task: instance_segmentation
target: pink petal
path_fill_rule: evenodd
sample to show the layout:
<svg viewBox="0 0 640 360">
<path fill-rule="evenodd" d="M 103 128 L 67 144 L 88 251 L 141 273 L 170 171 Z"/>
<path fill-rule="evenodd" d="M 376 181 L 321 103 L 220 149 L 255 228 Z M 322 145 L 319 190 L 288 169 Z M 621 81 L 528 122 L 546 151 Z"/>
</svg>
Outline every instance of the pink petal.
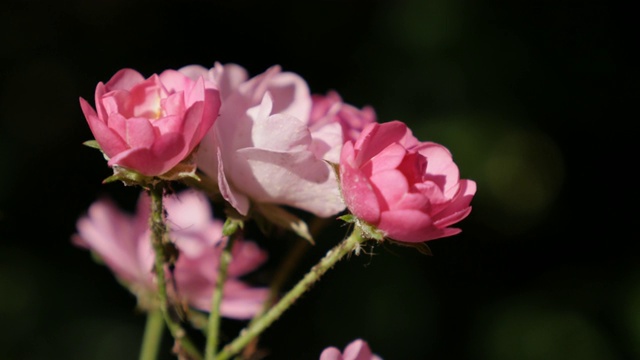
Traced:
<svg viewBox="0 0 640 360">
<path fill-rule="evenodd" d="M 332 163 L 338 164 L 340 159 L 340 154 L 343 142 L 343 136 L 342 127 L 337 123 L 330 123 L 311 132 L 312 142 L 310 149 L 315 155 L 317 158 L 321 158 Z"/>
<path fill-rule="evenodd" d="M 225 200 L 242 215 L 247 215 L 250 206 L 249 197 L 234 188 L 229 184 L 225 170 L 220 149 L 218 148 L 217 156 L 218 172 L 218 184 L 221 194 Z"/>
<path fill-rule="evenodd" d="M 377 173 L 397 168 L 402 162 L 407 153 L 406 149 L 397 143 L 393 143 L 384 148 L 374 156 L 368 160 L 367 160 L 360 166 L 361 170 L 370 176 Z"/>
<path fill-rule="evenodd" d="M 290 72 L 282 72 L 272 77 L 268 83 L 268 92 L 271 93 L 274 103 L 273 113 L 280 113 L 295 117 L 299 119 L 306 124 L 309 122 L 309 117 L 311 110 L 311 106 L 312 102 L 308 86 L 305 80 L 297 74 Z"/>
<path fill-rule="evenodd" d="M 136 231 L 133 225 L 132 219 L 119 211 L 113 202 L 106 200 L 101 200 L 91 205 L 86 217 L 79 219 L 77 223 L 78 235 L 74 240 L 76 244 L 81 245 L 97 253 L 102 260 L 111 268 L 118 277 L 125 281 L 142 285 L 146 284 L 147 273 L 143 272 L 136 259 L 139 241 L 142 234 Z"/>
<path fill-rule="evenodd" d="M 276 203 L 300 208 L 321 217 L 326 217 L 342 211 L 345 207 L 340 197 L 337 180 L 332 170 L 326 162 L 316 158 L 311 151 L 291 152 L 278 152 L 255 148 L 246 148 L 237 151 L 237 159 L 247 166 L 237 166 L 234 172 L 230 175 L 234 183 L 242 184 L 244 192 L 258 202 Z"/>
<path fill-rule="evenodd" d="M 126 141 L 131 148 L 150 148 L 153 144 L 156 137 L 155 130 L 148 119 L 144 118 L 131 118 L 126 121 Z"/>
<path fill-rule="evenodd" d="M 395 210 L 381 213 L 380 220 L 377 224 L 378 228 L 386 233 L 386 235 L 392 239 L 399 241 L 412 242 L 419 242 L 427 240 L 430 236 L 430 232 L 434 229 L 431 217 L 427 214 L 418 210 L 406 209 L 408 210 Z"/>
<path fill-rule="evenodd" d="M 134 169 L 140 173 L 147 176 L 157 176 L 165 173 L 179 163 L 182 159 L 180 155 L 185 147 L 184 141 L 181 134 L 172 133 L 161 136 L 157 138 L 151 149 L 145 148 L 140 148 L 132 149 L 119 153 L 108 161 L 109 166 L 118 165 L 130 169 Z"/>
<path fill-rule="evenodd" d="M 455 198 L 447 205 L 445 209 L 434 216 L 438 219 L 442 219 L 448 217 L 452 214 L 456 213 L 464 209 L 468 208 L 474 195 L 476 191 L 476 183 L 472 180 L 468 180 L 464 179 L 459 181 L 459 189 L 457 193 Z M 462 218 L 458 219 L 461 220 Z"/>
<path fill-rule="evenodd" d="M 170 94 L 173 94 L 179 92 L 183 92 L 191 88 L 193 85 L 194 80 L 193 80 L 184 74 L 178 71 L 174 70 L 164 70 L 158 77 L 159 81 L 167 92 Z M 191 105 L 188 102 L 187 106 Z"/>
<path fill-rule="evenodd" d="M 189 65 L 179 68 L 178 72 L 189 78 L 194 81 L 198 79 L 199 77 L 203 77 L 208 80 L 213 80 L 210 73 L 210 70 L 200 65 Z"/>
<path fill-rule="evenodd" d="M 83 112 L 91 130 L 95 138 L 107 156 L 111 157 L 127 149 L 128 147 L 122 138 L 112 130 L 108 128 L 104 122 L 98 118 L 94 110 L 84 99 L 80 98 L 80 104 Z"/>
<path fill-rule="evenodd" d="M 306 150 L 311 143 L 312 139 L 307 127 L 299 119 L 282 114 L 278 114 L 263 118 L 258 118 L 254 121 L 254 125 L 252 131 L 252 137 L 254 146 L 265 150 L 280 151 L 299 151 Z"/>
<path fill-rule="evenodd" d="M 388 146 L 399 141 L 404 137 L 408 130 L 404 123 L 396 121 L 380 124 L 376 123 L 373 123 L 366 126 L 354 146 L 356 150 L 359 150 L 355 160 L 357 165 L 363 164 L 370 159 L 382 151 Z"/>
<path fill-rule="evenodd" d="M 368 179 L 370 183 L 371 183 L 379 201 L 381 211 L 395 208 L 395 204 L 400 201 L 409 190 L 409 185 L 404 175 L 400 172 L 394 169 L 376 173 Z"/>
<path fill-rule="evenodd" d="M 224 99 L 239 88 L 241 84 L 245 82 L 249 77 L 247 71 L 242 67 L 236 64 L 226 64 L 224 66 L 217 62 L 212 70 L 213 73 L 221 93 L 221 98 Z"/>
<path fill-rule="evenodd" d="M 342 354 L 341 353 L 339 349 L 335 347 L 330 347 L 325 349 L 324 349 L 320 356 L 319 360 L 343 360 Z"/>
<path fill-rule="evenodd" d="M 374 188 L 367 177 L 357 168 L 353 166 L 351 162 L 354 155 L 353 145 L 350 141 L 344 144 L 341 155 L 340 170 L 340 179 L 343 197 L 346 204 L 349 209 L 354 215 L 363 220 L 370 223 L 377 223 L 380 216 L 380 208 Z"/>
<path fill-rule="evenodd" d="M 357 339 L 348 345 L 345 349 L 343 355 L 343 360 L 372 360 L 372 353 L 367 343 L 361 339 Z"/>
<path fill-rule="evenodd" d="M 244 241 L 235 241 L 232 253 L 232 260 L 229 266 L 228 271 L 229 275 L 233 277 L 239 277 L 247 274 L 255 270 L 267 260 L 267 253 L 261 249 L 258 245 L 252 242 Z"/>
<path fill-rule="evenodd" d="M 435 143 L 427 142 L 416 148 L 419 152 L 421 154 L 427 158 L 426 178 L 437 183 L 440 188 L 447 194 L 450 188 L 459 182 L 459 171 L 457 166 L 453 161 L 451 154 L 444 146 Z"/>
<path fill-rule="evenodd" d="M 122 69 L 112 76 L 112 78 L 107 82 L 106 87 L 109 91 L 118 90 L 125 90 L 129 91 L 136 85 L 144 81 L 145 79 L 140 73 L 132 69 Z"/>
</svg>

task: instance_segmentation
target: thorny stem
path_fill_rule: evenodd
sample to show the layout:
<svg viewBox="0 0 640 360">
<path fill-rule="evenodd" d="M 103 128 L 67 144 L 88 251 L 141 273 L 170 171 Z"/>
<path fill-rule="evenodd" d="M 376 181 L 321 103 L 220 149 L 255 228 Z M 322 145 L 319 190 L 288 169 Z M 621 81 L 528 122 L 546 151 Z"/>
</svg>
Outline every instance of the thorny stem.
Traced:
<svg viewBox="0 0 640 360">
<path fill-rule="evenodd" d="M 293 248 L 289 252 L 278 269 L 271 283 L 268 297 L 260 311 L 254 317 L 248 325 L 251 326 L 275 303 L 291 274 L 310 247 L 309 243 L 305 241 L 296 241 Z M 310 231 L 314 238 L 320 230 L 327 223 L 327 218 L 323 218 L 315 217 L 310 226 Z M 259 337 L 255 337 L 243 350 L 243 358 L 249 358 L 255 352 L 259 341 Z"/>
<path fill-rule="evenodd" d="M 168 236 L 168 230 L 166 226 L 163 202 L 163 184 L 161 183 L 151 187 L 149 191 L 151 199 L 151 213 L 150 224 L 152 235 L 152 243 L 155 254 L 155 264 L 154 268 L 156 275 L 160 308 L 166 324 L 171 334 L 182 350 L 186 352 L 195 359 L 202 359 L 202 357 L 197 349 L 186 336 L 186 332 L 179 323 L 173 320 L 169 311 L 169 306 L 167 298 L 167 293 L 165 271 L 165 254 L 164 247 L 170 243 Z"/>
<path fill-rule="evenodd" d="M 359 227 L 355 227 L 350 236 L 332 249 L 286 294 L 282 297 L 280 301 L 270 309 L 264 315 L 253 322 L 246 328 L 242 330 L 237 338 L 223 348 L 216 358 L 216 360 L 225 360 L 238 353 L 254 338 L 260 334 L 283 314 L 303 294 L 343 257 L 359 247 L 366 239 L 362 237 L 361 231 Z"/>
<path fill-rule="evenodd" d="M 220 305 L 222 301 L 224 284 L 227 277 L 228 267 L 232 259 L 232 252 L 233 242 L 238 235 L 234 234 L 229 236 L 226 244 L 220 255 L 218 272 L 217 273 L 216 286 L 212 296 L 211 309 L 208 321 L 206 346 L 205 353 L 206 360 L 214 360 L 217 351 L 220 322 Z"/>
</svg>

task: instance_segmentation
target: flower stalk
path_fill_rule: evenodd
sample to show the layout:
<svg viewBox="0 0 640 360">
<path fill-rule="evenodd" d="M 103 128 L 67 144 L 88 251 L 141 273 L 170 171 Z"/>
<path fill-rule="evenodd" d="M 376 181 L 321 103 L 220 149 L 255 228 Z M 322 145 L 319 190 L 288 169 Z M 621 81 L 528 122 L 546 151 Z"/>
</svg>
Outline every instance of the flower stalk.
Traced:
<svg viewBox="0 0 640 360">
<path fill-rule="evenodd" d="M 355 226 L 350 236 L 337 245 L 332 249 L 286 294 L 268 311 L 264 315 L 253 322 L 246 328 L 242 330 L 237 338 L 225 346 L 215 359 L 218 360 L 225 360 L 230 358 L 241 351 L 254 338 L 259 335 L 274 322 L 309 289 L 330 269 L 340 260 L 359 247 L 361 243 L 368 240 L 362 236 L 361 230 Z"/>
<path fill-rule="evenodd" d="M 143 338 L 142 346 L 140 351 L 139 360 L 156 360 L 164 331 L 164 321 L 162 312 L 158 309 L 154 310 L 150 310 L 147 314 L 147 318 Z"/>
<path fill-rule="evenodd" d="M 227 277 L 228 267 L 232 259 L 232 250 L 234 241 L 237 236 L 239 224 L 232 219 L 228 219 L 224 228 L 228 239 L 220 255 L 216 281 L 216 285 L 212 294 L 211 309 L 208 321 L 207 329 L 207 336 L 205 352 L 205 360 L 214 360 L 217 351 L 221 316 L 220 311 L 220 306 L 222 302 L 224 285 Z M 233 230 L 227 230 L 231 228 Z"/>
<path fill-rule="evenodd" d="M 151 187 L 149 191 L 151 199 L 151 211 L 150 224 L 152 235 L 152 244 L 155 254 L 154 270 L 156 274 L 158 295 L 161 313 L 170 332 L 173 337 L 183 350 L 190 354 L 195 359 L 202 359 L 202 357 L 197 349 L 189 340 L 185 331 L 180 324 L 173 319 L 169 310 L 169 304 L 167 294 L 165 270 L 166 255 L 165 248 L 170 242 L 168 238 L 168 230 L 166 226 L 163 202 L 163 182 Z"/>
</svg>

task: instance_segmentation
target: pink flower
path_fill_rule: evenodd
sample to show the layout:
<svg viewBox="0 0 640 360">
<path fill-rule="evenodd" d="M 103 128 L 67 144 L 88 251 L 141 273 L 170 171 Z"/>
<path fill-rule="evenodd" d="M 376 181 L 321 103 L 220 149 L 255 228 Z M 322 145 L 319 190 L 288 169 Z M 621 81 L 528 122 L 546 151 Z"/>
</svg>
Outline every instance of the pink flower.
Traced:
<svg viewBox="0 0 640 360">
<path fill-rule="evenodd" d="M 342 149 L 340 165 L 340 178 L 344 199 L 350 211 L 359 219 L 378 228 L 389 238 L 404 242 L 421 242 L 457 234 L 462 230 L 448 227 L 465 218 L 471 211 L 470 203 L 476 191 L 475 181 L 459 179 L 459 171 L 449 151 L 441 145 L 431 142 L 419 142 L 403 122 L 395 121 L 386 123 L 380 124 L 375 123 L 367 125 L 356 142 L 347 142 Z"/>
<path fill-rule="evenodd" d="M 309 125 L 312 129 L 321 127 L 327 124 L 334 123 L 340 124 L 343 136 L 343 142 L 356 140 L 366 125 L 376 122 L 376 115 L 372 107 L 366 106 L 361 110 L 349 104 L 343 103 L 342 99 L 338 93 L 334 91 L 329 91 L 326 96 L 316 94 L 312 95 L 312 106 Z"/>
<path fill-rule="evenodd" d="M 80 105 L 93 134 L 105 155 L 109 158 L 108 165 L 122 167 L 147 176 L 159 176 L 169 171 L 189 156 L 216 120 L 220 106 L 219 92 L 214 84 L 201 78 L 193 80 L 177 71 L 167 70 L 159 75 L 153 75 L 146 80 L 140 73 L 130 69 L 119 70 L 105 85 L 101 81 L 97 86 L 95 94 L 96 111 L 81 97 Z"/>
<path fill-rule="evenodd" d="M 339 349 L 335 347 L 330 347 L 325 349 L 321 354 L 319 360 L 382 360 L 382 358 L 372 353 L 367 343 L 361 339 L 356 339 L 348 345 L 345 349 L 344 353 L 341 353 Z"/>
<path fill-rule="evenodd" d="M 302 209 L 322 217 L 333 215 L 343 210 L 345 206 L 341 200 L 337 180 L 331 168 L 323 159 L 324 153 L 342 142 L 341 136 L 315 137 L 308 126 L 311 109 L 311 99 L 306 82 L 297 74 L 281 71 L 277 65 L 257 76 L 249 79 L 246 70 L 235 64 L 224 65 L 216 64 L 212 70 L 192 66 L 182 70 L 194 77 L 204 75 L 217 83 L 221 91 L 222 105 L 219 118 L 213 128 L 204 138 L 197 156 L 198 167 L 209 176 L 217 180 L 221 195 L 241 214 L 246 215 L 252 202 L 286 205 Z"/>
<path fill-rule="evenodd" d="M 123 213 L 110 200 L 100 200 L 91 205 L 87 215 L 77 221 L 78 234 L 74 235 L 73 242 L 77 245 L 88 249 L 95 253 L 133 293 L 144 300 L 153 296 L 156 290 L 155 278 L 153 274 L 154 254 L 151 244 L 151 234 L 149 229 L 150 201 L 147 195 L 143 194 L 138 202 L 137 213 L 133 216 Z M 178 195 L 165 198 L 165 207 L 168 215 L 167 222 L 170 229 L 170 236 L 180 253 L 173 272 L 176 286 L 170 293 L 174 300 L 184 302 L 200 310 L 208 311 L 217 276 L 217 262 L 225 241 L 222 235 L 222 222 L 213 218 L 207 198 L 199 192 L 187 190 Z M 254 242 L 236 241 L 232 251 L 233 259 L 230 265 L 224 289 L 221 313 L 226 317 L 244 319 L 252 317 L 261 307 L 268 294 L 268 289 L 250 287 L 238 277 L 253 271 L 266 260 L 266 255 Z"/>
</svg>

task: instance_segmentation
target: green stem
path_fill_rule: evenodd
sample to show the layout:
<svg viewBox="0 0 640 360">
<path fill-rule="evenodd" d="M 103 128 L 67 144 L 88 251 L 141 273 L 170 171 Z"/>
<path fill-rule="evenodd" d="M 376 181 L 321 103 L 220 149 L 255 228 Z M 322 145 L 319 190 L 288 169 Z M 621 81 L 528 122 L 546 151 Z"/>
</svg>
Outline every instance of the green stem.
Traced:
<svg viewBox="0 0 640 360">
<path fill-rule="evenodd" d="M 178 322 L 174 321 L 169 312 L 167 296 L 166 280 L 164 268 L 165 262 L 165 253 L 164 248 L 169 242 L 167 229 L 164 216 L 163 197 L 163 186 L 160 184 L 150 189 L 151 203 L 151 212 L 150 225 L 152 233 L 152 243 L 155 253 L 155 271 L 157 279 L 158 293 L 160 308 L 166 324 L 175 341 L 179 343 L 181 348 L 196 359 L 203 359 L 197 349 L 190 341 L 187 337 L 185 331 Z"/>
<path fill-rule="evenodd" d="M 359 227 L 355 227 L 350 236 L 332 249 L 312 269 L 275 305 L 260 318 L 243 330 L 237 338 L 223 348 L 216 358 L 216 360 L 225 360 L 238 353 L 255 337 L 259 335 L 284 313 L 298 298 L 308 290 L 331 268 L 341 259 L 359 246 L 365 239 L 363 238 Z"/>
<path fill-rule="evenodd" d="M 221 315 L 220 314 L 220 306 L 223 296 L 223 290 L 227 275 L 228 267 L 232 259 L 232 248 L 236 235 L 234 234 L 228 237 L 228 241 L 220 255 L 218 272 L 217 273 L 216 286 L 212 294 L 211 309 L 208 322 L 205 354 L 206 360 L 214 360 L 217 350 Z"/>
<path fill-rule="evenodd" d="M 153 360 L 157 359 L 158 352 L 164 330 L 164 321 L 162 313 L 160 310 L 150 310 L 147 314 L 147 319 L 145 327 L 141 349 L 139 357 L 139 360 Z"/>
</svg>

